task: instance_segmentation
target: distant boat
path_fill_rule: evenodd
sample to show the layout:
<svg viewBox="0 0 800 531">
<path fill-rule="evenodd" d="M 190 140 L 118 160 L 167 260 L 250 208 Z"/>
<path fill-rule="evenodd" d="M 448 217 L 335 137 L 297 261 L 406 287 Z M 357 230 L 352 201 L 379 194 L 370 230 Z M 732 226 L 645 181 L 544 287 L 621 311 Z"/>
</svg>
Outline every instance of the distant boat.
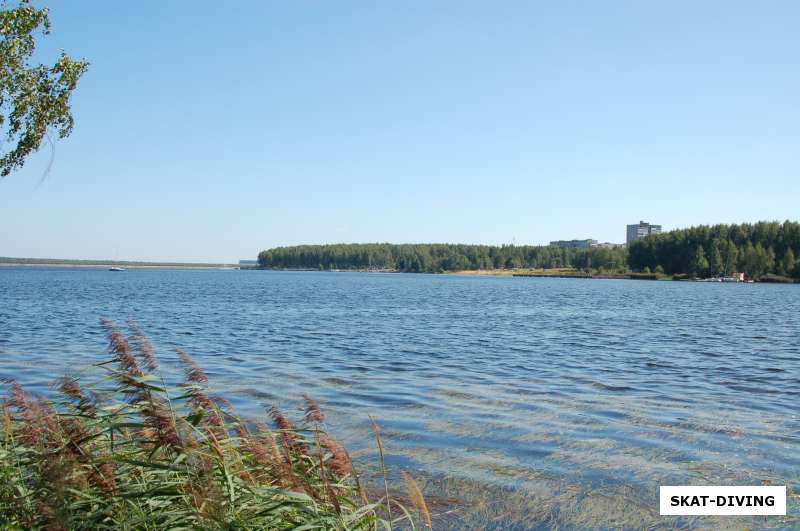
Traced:
<svg viewBox="0 0 800 531">
<path fill-rule="evenodd" d="M 118 272 L 125 271 L 125 269 L 121 267 L 117 266 L 111 266 L 108 271 L 113 271 Z M 115 254 L 114 262 L 118 262 L 119 260 L 119 248 L 117 247 Z"/>
</svg>

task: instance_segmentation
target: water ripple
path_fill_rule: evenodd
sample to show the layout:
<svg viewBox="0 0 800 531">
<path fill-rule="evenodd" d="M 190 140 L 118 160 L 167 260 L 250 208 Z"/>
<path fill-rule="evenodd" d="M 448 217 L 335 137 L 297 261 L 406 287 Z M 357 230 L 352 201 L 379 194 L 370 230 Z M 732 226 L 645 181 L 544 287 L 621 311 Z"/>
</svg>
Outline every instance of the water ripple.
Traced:
<svg viewBox="0 0 800 531">
<path fill-rule="evenodd" d="M 383 426 L 390 460 L 442 476 L 538 493 L 558 477 L 575 485 L 603 485 L 637 489 L 636 498 L 647 499 L 658 485 L 722 480 L 797 485 L 800 466 L 800 420 L 797 413 L 800 379 L 800 286 L 787 286 L 457 277 L 453 276 L 199 271 L 131 270 L 122 275 L 99 270 L 0 268 L 0 377 L 14 377 L 43 392 L 52 378 L 104 358 L 105 340 L 97 324 L 102 315 L 122 322 L 135 317 L 150 334 L 167 371 L 176 366 L 170 353 L 178 346 L 192 352 L 216 384 L 244 414 L 261 415 L 272 402 L 297 411 L 301 394 L 309 389 L 325 407 L 334 429 L 365 459 L 372 454 L 367 415 L 374 414 Z"/>
</svg>

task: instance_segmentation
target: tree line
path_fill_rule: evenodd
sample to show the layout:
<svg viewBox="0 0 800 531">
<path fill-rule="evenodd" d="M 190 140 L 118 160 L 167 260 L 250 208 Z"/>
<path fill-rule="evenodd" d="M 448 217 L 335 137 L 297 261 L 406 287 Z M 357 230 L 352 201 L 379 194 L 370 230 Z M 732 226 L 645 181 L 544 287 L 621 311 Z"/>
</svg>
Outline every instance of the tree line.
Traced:
<svg viewBox="0 0 800 531">
<path fill-rule="evenodd" d="M 735 272 L 744 272 L 749 278 L 758 279 L 771 275 L 800 278 L 800 222 L 764 222 L 726 225 L 722 224 L 710 226 L 703 225 L 655 235 L 633 242 L 628 249 L 628 264 L 632 270 L 646 270 L 663 272 L 669 274 L 685 274 L 703 278 L 729 275 Z"/>
<path fill-rule="evenodd" d="M 272 269 L 367 270 L 394 270 L 406 272 L 431 272 L 525 268 L 537 269 L 567 268 L 596 273 L 648 272 L 699 277 L 724 276 L 743 271 L 749 278 L 758 279 L 773 275 L 800 279 L 800 223 L 787 221 L 704 226 L 676 230 L 634 241 L 628 249 L 621 246 L 568 249 L 555 246 L 505 245 L 500 246 L 451 244 L 391 244 L 387 243 L 308 245 L 280 247 L 262 251 L 258 256 L 259 267 Z"/>
<path fill-rule="evenodd" d="M 263 251 L 258 256 L 259 267 L 275 269 L 318 269 L 322 270 L 341 269 L 349 270 L 386 269 L 407 272 L 435 272 L 484 269 L 542 268 L 572 268 L 589 271 L 618 272 L 626 270 L 626 254 L 623 247 L 611 248 L 598 247 L 582 249 L 567 249 L 554 246 L 541 246 L 438 244 L 404 244 L 373 243 L 361 244 L 304 245 L 275 248 Z"/>
</svg>

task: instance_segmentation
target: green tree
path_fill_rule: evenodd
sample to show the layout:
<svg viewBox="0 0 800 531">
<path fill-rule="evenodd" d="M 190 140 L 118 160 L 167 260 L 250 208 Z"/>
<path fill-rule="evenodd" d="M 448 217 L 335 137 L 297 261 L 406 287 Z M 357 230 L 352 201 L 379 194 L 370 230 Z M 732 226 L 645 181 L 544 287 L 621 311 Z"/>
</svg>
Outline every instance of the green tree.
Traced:
<svg viewBox="0 0 800 531">
<path fill-rule="evenodd" d="M 754 259 L 752 273 L 753 278 L 758 279 L 769 271 L 769 255 L 762 245 L 759 243 L 755 245 Z"/>
<path fill-rule="evenodd" d="M 785 275 L 791 276 L 794 275 L 797 261 L 794 253 L 790 247 L 785 252 L 780 262 L 782 273 Z"/>
<path fill-rule="evenodd" d="M 0 152 L 0 177 L 4 177 L 22 166 L 28 156 L 38 150 L 48 132 L 53 131 L 62 139 L 68 136 L 73 128 L 73 119 L 70 109 L 70 97 L 80 78 L 88 68 L 88 62 L 72 60 L 64 51 L 52 66 L 29 64 L 36 47 L 36 36 L 49 34 L 50 24 L 47 8 L 40 9 L 31 5 L 30 0 L 22 0 L 13 8 L 4 0 L 0 0 L 0 134 L 8 142 L 9 148 Z"/>
<path fill-rule="evenodd" d="M 727 276 L 731 275 L 736 270 L 738 259 L 738 249 L 732 240 L 728 239 L 723 242 L 721 246 L 721 252 L 723 264 L 723 274 Z"/>
<path fill-rule="evenodd" d="M 695 250 L 694 254 L 690 263 L 690 271 L 694 276 L 699 277 L 705 276 L 709 268 L 709 264 L 702 246 L 698 245 Z"/>
<path fill-rule="evenodd" d="M 725 273 L 725 267 L 722 254 L 718 240 L 712 240 L 709 251 L 708 259 L 709 267 L 709 271 L 712 276 L 720 275 Z"/>
<path fill-rule="evenodd" d="M 744 246 L 740 250 L 738 254 L 738 269 L 748 275 L 746 276 L 753 278 L 756 276 L 757 264 L 757 258 L 755 248 L 749 239 Z"/>
</svg>

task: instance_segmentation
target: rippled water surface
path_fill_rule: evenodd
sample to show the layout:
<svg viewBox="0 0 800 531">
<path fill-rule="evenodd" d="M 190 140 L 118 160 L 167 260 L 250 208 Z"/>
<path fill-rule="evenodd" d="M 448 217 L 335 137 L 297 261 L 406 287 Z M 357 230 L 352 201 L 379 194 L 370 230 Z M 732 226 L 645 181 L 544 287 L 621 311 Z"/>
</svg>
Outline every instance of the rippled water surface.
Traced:
<svg viewBox="0 0 800 531">
<path fill-rule="evenodd" d="M 291 410 L 308 390 L 325 406 L 333 428 L 365 462 L 373 461 L 367 414 L 374 415 L 383 428 L 392 468 L 416 470 L 440 512 L 457 511 L 443 526 L 518 527 L 634 527 L 670 525 L 725 527 L 719 520 L 660 520 L 656 503 L 659 484 L 789 484 L 790 493 L 797 492 L 800 463 L 800 286 L 424 275 L 230 271 L 129 270 L 121 273 L 90 269 L 0 268 L 0 378 L 13 376 L 42 391 L 53 377 L 104 358 L 105 341 L 97 321 L 104 316 L 123 322 L 135 317 L 150 335 L 167 366 L 175 346 L 189 350 L 204 367 L 217 388 L 246 414 L 263 415 L 263 407 L 275 403 Z M 792 518 L 756 521 L 755 526 L 791 527 L 800 523 Z M 790 495 L 790 515 L 798 515 L 797 497 Z"/>
</svg>

